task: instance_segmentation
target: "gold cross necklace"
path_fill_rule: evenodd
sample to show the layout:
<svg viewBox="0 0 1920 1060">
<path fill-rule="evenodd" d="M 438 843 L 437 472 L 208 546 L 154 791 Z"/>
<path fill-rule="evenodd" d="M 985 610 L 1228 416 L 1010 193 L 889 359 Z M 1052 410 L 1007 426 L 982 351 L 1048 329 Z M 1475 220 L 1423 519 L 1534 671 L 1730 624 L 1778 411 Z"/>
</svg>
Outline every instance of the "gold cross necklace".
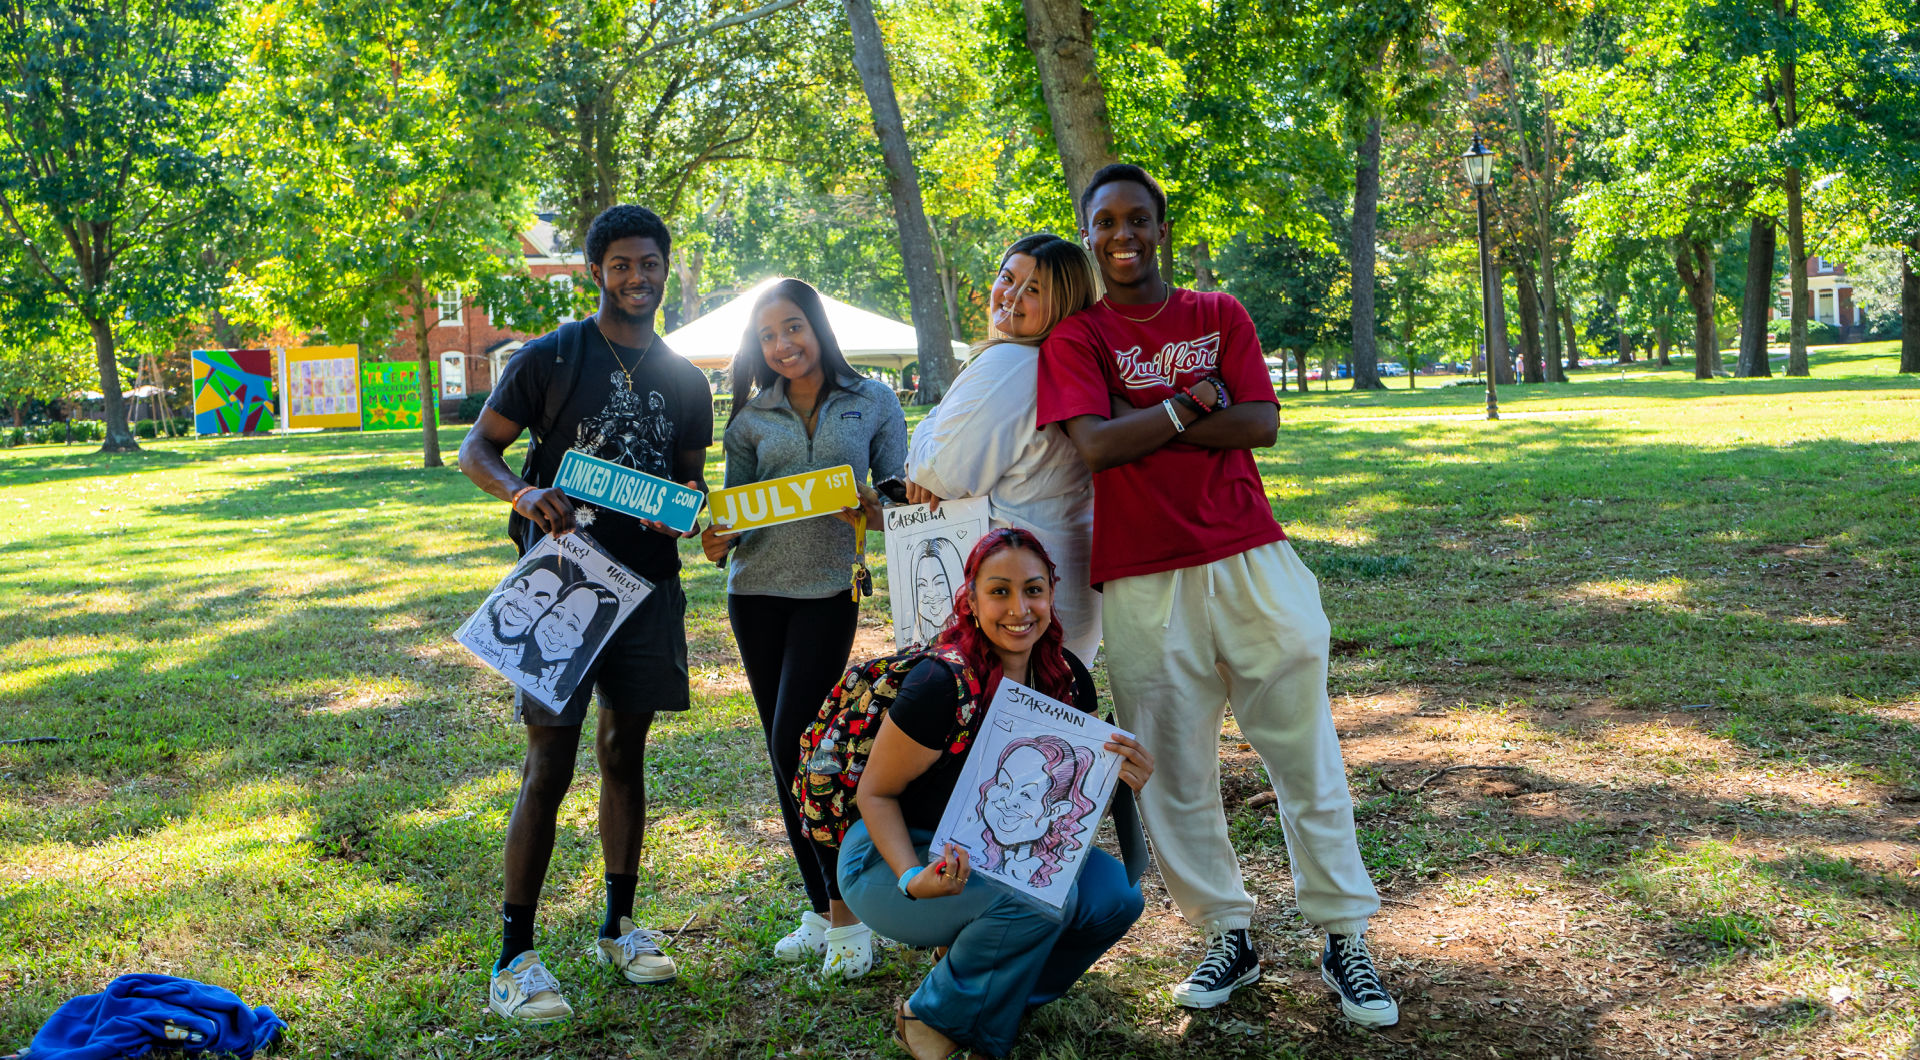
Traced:
<svg viewBox="0 0 1920 1060">
<path fill-rule="evenodd" d="M 600 329 L 597 320 L 595 330 L 623 373 L 628 391 L 633 393 L 633 382 L 630 370 L 626 366 L 623 360 L 610 341 Z M 640 357 L 636 359 L 636 367 L 641 362 L 652 348 L 657 339 L 656 335 L 650 338 L 648 346 L 641 351 Z"/>
</svg>

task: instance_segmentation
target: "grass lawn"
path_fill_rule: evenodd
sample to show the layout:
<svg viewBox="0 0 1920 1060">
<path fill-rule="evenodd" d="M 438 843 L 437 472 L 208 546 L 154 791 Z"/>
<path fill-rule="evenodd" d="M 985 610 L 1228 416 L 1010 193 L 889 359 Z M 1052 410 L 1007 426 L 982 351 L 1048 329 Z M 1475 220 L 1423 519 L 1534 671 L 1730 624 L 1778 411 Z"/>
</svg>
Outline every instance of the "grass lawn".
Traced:
<svg viewBox="0 0 1920 1060">
<path fill-rule="evenodd" d="M 1264 982 L 1206 1014 L 1174 1008 L 1163 990 L 1199 957 L 1199 943 L 1149 876 L 1149 915 L 1071 996 L 1035 1015 L 1017 1057 L 1904 1057 L 1920 1042 L 1920 378 L 1895 376 L 1893 350 L 1884 344 L 1816 350 L 1813 380 L 1692 380 L 1686 367 L 1583 370 L 1570 385 L 1505 387 L 1499 424 L 1476 418 L 1484 392 L 1452 387 L 1284 395 L 1279 444 L 1259 456 L 1276 512 L 1319 577 L 1336 638 L 1332 689 L 1366 855 L 1385 898 L 1373 945 L 1404 1009 L 1399 1027 L 1369 1034 L 1346 1027 L 1315 972 L 1316 938 L 1293 911 L 1283 846 L 1258 763 L 1230 727 L 1221 740 L 1230 819 L 1259 907 Z M 0 747 L 0 1052 L 22 1046 L 59 1001 L 136 970 L 219 982 L 290 1020 L 289 1054 L 306 1057 L 894 1056 L 882 1014 L 926 969 L 924 953 L 888 947 L 873 978 L 845 986 L 772 962 L 770 947 L 802 910 L 754 712 L 730 641 L 721 575 L 687 548 L 696 706 L 655 726 L 641 920 L 676 933 L 681 981 L 658 989 L 617 985 L 584 955 L 601 902 L 593 761 L 583 753 L 543 904 L 540 943 L 579 1016 L 553 1028 L 509 1027 L 484 1012 L 485 970 L 497 946 L 500 847 L 522 746 L 503 684 L 449 639 L 508 563 L 504 510 L 451 469 L 419 470 L 415 433 L 151 443 L 131 457 L 47 445 L 0 452 L 0 739 L 62 738 Z M 866 604 L 863 647 L 890 645 L 883 598 Z"/>
</svg>

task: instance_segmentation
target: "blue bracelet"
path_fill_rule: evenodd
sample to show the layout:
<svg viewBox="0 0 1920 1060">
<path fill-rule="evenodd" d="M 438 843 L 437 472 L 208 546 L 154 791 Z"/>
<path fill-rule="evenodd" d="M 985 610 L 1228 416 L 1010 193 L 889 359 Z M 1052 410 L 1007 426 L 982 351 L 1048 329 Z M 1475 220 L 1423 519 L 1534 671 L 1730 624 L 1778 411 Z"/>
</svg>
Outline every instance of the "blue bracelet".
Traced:
<svg viewBox="0 0 1920 1060">
<path fill-rule="evenodd" d="M 910 900 L 917 900 L 916 896 L 912 895 L 908 889 L 910 883 L 918 874 L 924 870 L 925 866 L 914 866 L 901 874 L 898 880 L 898 888 L 902 894 Z"/>
</svg>

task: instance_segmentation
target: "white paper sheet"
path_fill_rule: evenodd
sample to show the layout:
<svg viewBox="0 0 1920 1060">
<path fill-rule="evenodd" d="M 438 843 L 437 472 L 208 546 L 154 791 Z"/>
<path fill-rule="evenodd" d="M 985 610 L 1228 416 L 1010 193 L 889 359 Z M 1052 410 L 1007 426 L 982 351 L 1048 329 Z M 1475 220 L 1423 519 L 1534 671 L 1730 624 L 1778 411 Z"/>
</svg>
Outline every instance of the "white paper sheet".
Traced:
<svg viewBox="0 0 1920 1060">
<path fill-rule="evenodd" d="M 1125 731 L 1010 680 L 1001 682 L 933 840 L 933 851 L 942 851 L 948 841 L 967 850 L 972 874 L 1005 886 L 1058 913 L 1082 867 L 1118 781 L 1121 756 L 1103 748 L 1110 735 Z"/>
<path fill-rule="evenodd" d="M 964 559 L 990 527 L 990 500 L 984 497 L 942 502 L 936 512 L 925 505 L 906 505 L 885 508 L 885 542 L 888 584 L 897 651 L 911 644 L 929 644 L 951 615 L 954 594 L 963 584 Z"/>
<path fill-rule="evenodd" d="M 455 635 L 456 640 L 554 714 L 562 712 L 590 666 L 612 634 L 652 590 L 652 585 L 604 552 L 587 533 L 578 531 L 542 538 L 505 577 Z"/>
</svg>

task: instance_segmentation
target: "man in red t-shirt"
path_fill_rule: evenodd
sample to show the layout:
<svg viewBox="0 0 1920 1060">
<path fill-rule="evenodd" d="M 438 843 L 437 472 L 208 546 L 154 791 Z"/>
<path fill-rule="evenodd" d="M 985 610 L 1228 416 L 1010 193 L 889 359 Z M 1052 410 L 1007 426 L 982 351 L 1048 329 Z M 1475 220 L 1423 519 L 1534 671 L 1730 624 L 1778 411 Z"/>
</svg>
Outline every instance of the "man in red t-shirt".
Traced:
<svg viewBox="0 0 1920 1060">
<path fill-rule="evenodd" d="M 1092 582 L 1104 590 L 1106 658 L 1119 720 L 1157 757 L 1157 779 L 1142 791 L 1141 804 L 1166 886 L 1187 919 L 1206 929 L 1208 954 L 1173 994 L 1188 1007 L 1212 1008 L 1261 975 L 1249 930 L 1253 907 L 1228 837 L 1219 784 L 1218 740 L 1227 704 L 1273 780 L 1301 914 L 1329 934 L 1321 973 L 1354 1021 L 1381 1027 L 1398 1021 L 1398 1009 L 1377 975 L 1362 935 L 1379 902 L 1358 851 L 1350 795 L 1325 688 L 1330 629 L 1313 574 L 1299 561 L 1275 519 L 1251 451 L 1274 444 L 1278 406 L 1254 328 L 1243 306 L 1228 294 L 1174 289 L 1157 273 L 1157 252 L 1167 235 L 1165 195 L 1152 177 L 1135 165 L 1112 165 L 1095 174 L 1080 198 L 1087 244 L 1106 283 L 1104 299 L 1059 324 L 1040 349 L 1038 424 L 1060 423 L 1095 474 Z"/>
</svg>

